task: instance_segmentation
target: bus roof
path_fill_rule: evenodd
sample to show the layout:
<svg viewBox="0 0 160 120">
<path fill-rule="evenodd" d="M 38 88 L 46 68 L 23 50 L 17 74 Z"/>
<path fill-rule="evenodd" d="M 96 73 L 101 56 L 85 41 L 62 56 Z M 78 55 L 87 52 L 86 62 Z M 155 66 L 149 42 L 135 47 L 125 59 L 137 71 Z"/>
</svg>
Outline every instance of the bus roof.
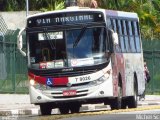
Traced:
<svg viewBox="0 0 160 120">
<path fill-rule="evenodd" d="M 70 12 L 74 12 L 78 11 L 76 12 L 81 11 L 98 11 L 105 12 L 105 10 L 103 9 L 91 9 L 86 7 L 82 8 L 78 7 L 70 7 L 65 9 L 59 10 L 51 11 L 39 13 L 32 15 L 28 16 L 27 19 L 32 17 L 36 17 L 49 14 L 56 13 L 62 13 Z"/>
<path fill-rule="evenodd" d="M 137 13 L 131 12 L 118 11 L 110 10 L 106 10 L 106 15 L 108 16 L 115 17 L 119 17 L 132 18 L 138 18 L 138 17 Z"/>
<path fill-rule="evenodd" d="M 60 13 L 69 12 L 73 12 L 78 11 L 76 12 L 81 11 L 99 11 L 104 12 L 107 16 L 114 17 L 119 17 L 132 18 L 136 18 L 137 20 L 138 16 L 137 13 L 131 12 L 117 11 L 113 10 L 99 9 L 84 8 L 86 7 L 82 8 L 84 7 L 80 8 L 82 7 L 70 7 L 62 10 L 49 11 L 49 12 L 38 13 L 33 15 L 28 16 L 27 19 L 29 18 L 41 16 L 54 13 Z"/>
</svg>

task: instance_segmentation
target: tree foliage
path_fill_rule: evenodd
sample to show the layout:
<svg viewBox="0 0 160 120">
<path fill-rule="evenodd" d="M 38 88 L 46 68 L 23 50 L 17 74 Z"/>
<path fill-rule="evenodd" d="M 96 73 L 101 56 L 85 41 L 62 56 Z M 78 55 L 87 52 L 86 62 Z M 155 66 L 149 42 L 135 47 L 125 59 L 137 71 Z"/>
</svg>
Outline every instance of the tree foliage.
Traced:
<svg viewBox="0 0 160 120">
<path fill-rule="evenodd" d="M 29 2 L 29 8 L 31 11 L 38 10 L 46 10 L 44 11 L 48 10 L 47 11 L 51 10 L 62 9 L 64 8 L 64 0 L 28 0 Z M 26 0 L 0 0 L 0 11 L 19 11 L 26 10 Z"/>
<path fill-rule="evenodd" d="M 97 0 L 98 4 L 100 8 L 116 10 L 127 11 L 134 12 L 138 13 L 140 19 L 141 31 L 142 35 L 144 39 L 151 39 L 149 40 L 155 39 L 159 39 L 160 37 L 160 0 Z M 33 11 L 33 10 L 48 11 L 60 9 L 63 9 L 65 4 L 65 0 L 28 0 L 29 2 L 29 9 Z M 26 0 L 0 0 L 0 11 L 18 11 L 25 10 L 26 8 Z M 90 7 L 91 3 L 92 0 L 76 0 L 78 1 L 78 5 L 84 7 Z"/>
<path fill-rule="evenodd" d="M 144 39 L 148 39 L 152 40 L 155 39 L 159 39 L 160 37 L 160 1 L 158 0 L 102 0 L 101 3 L 101 7 L 107 9 L 119 10 L 124 11 L 134 12 L 138 13 L 139 19 L 140 19 L 141 31 L 142 35 Z"/>
</svg>

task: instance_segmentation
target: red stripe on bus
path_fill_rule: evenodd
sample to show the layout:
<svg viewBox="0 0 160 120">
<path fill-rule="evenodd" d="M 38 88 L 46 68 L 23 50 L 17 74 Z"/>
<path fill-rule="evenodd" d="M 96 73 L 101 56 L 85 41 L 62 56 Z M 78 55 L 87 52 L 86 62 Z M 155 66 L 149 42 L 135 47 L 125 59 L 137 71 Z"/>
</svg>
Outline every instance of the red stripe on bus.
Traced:
<svg viewBox="0 0 160 120">
<path fill-rule="evenodd" d="M 37 76 L 32 73 L 28 73 L 28 74 L 30 78 L 30 79 L 34 79 L 37 83 L 44 84 L 46 84 L 46 78 L 45 77 Z"/>
<path fill-rule="evenodd" d="M 30 78 L 30 79 L 34 79 L 37 83 L 44 84 L 45 86 L 47 78 L 48 77 L 45 77 L 37 76 L 32 73 L 28 73 L 28 74 Z M 68 77 L 64 77 L 60 78 L 52 78 L 53 80 L 52 79 L 53 83 L 53 86 L 58 85 L 67 85 L 67 84 L 69 80 L 68 81 Z"/>
<path fill-rule="evenodd" d="M 62 77 L 64 78 L 53 78 L 53 85 L 67 85 L 68 81 L 68 78 L 66 77 Z"/>
</svg>

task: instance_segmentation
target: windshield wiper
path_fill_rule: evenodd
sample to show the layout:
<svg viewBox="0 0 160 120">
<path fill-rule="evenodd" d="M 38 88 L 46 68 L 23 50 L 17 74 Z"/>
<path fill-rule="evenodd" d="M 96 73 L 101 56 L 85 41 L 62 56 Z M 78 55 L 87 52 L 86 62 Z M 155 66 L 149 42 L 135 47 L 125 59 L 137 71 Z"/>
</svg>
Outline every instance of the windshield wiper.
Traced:
<svg viewBox="0 0 160 120">
<path fill-rule="evenodd" d="M 51 39 L 48 33 L 47 29 L 44 29 L 44 33 L 45 37 L 48 41 L 50 45 L 52 50 L 55 50 L 57 48 L 53 45 L 55 44 L 51 41 L 50 42 Z"/>
<path fill-rule="evenodd" d="M 73 48 L 75 48 L 78 44 L 85 32 L 86 28 L 87 27 L 83 27 L 80 33 L 75 41 L 73 45 Z"/>
</svg>

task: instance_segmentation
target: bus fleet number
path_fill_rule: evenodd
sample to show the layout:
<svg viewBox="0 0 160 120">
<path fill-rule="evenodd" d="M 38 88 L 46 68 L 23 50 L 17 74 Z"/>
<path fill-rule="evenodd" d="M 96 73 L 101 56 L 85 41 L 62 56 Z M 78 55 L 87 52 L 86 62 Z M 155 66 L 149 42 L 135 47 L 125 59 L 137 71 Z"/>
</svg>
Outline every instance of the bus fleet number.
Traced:
<svg viewBox="0 0 160 120">
<path fill-rule="evenodd" d="M 91 80 L 91 77 L 90 76 L 87 76 L 83 77 L 75 78 L 76 80 L 77 83 L 79 79 L 80 82 Z"/>
</svg>

